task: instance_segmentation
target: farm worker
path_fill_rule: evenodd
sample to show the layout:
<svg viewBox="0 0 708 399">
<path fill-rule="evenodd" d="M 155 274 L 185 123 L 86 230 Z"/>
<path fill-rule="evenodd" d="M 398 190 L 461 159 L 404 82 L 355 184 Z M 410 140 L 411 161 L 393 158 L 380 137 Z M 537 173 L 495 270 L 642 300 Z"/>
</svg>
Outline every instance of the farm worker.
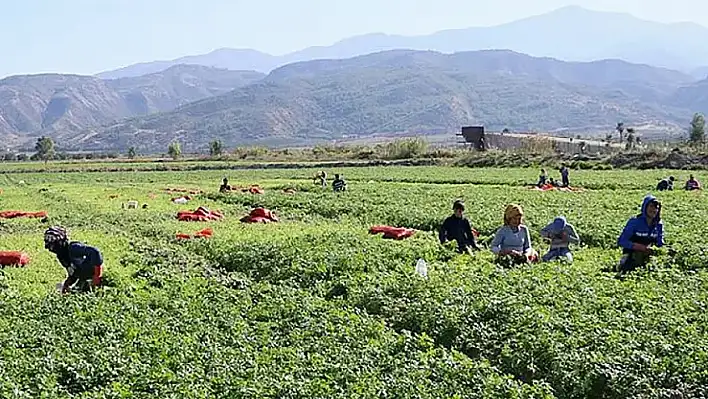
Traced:
<svg viewBox="0 0 708 399">
<path fill-rule="evenodd" d="M 701 188 L 700 183 L 695 179 L 693 174 L 691 174 L 685 185 L 685 190 L 690 191 L 696 190 L 700 190 Z"/>
<path fill-rule="evenodd" d="M 670 177 L 667 179 L 662 179 L 657 185 L 656 189 L 659 191 L 665 191 L 667 190 L 672 191 L 673 189 L 673 184 L 675 180 L 676 179 L 672 176 L 668 176 Z"/>
<path fill-rule="evenodd" d="M 317 183 L 316 182 L 318 179 L 320 184 L 324 189 L 326 186 L 326 176 L 327 176 L 325 171 L 320 171 L 316 173 L 313 179 L 313 183 Z"/>
<path fill-rule="evenodd" d="M 506 207 L 504 215 L 504 224 L 496 233 L 491 244 L 491 249 L 498 257 L 511 256 L 515 263 L 526 263 L 538 261 L 538 254 L 531 246 L 530 234 L 528 228 L 523 223 L 523 211 L 520 205 L 515 204 L 511 204 Z"/>
<path fill-rule="evenodd" d="M 93 247 L 80 242 L 70 242 L 66 229 L 59 226 L 54 226 L 45 231 L 44 236 L 45 248 L 56 255 L 59 261 L 67 270 L 68 275 L 62 286 L 62 293 L 68 292 L 72 285 L 78 282 L 82 291 L 88 291 L 91 286 L 100 286 L 101 283 L 103 258 L 99 250 Z"/>
<path fill-rule="evenodd" d="M 545 185 L 548 178 L 548 177 L 547 173 L 545 169 L 541 169 L 541 173 L 539 177 L 539 180 L 537 184 L 538 187 L 541 187 Z"/>
<path fill-rule="evenodd" d="M 228 180 L 226 177 L 223 180 L 222 184 L 220 187 L 219 191 L 222 193 L 228 192 L 232 190 L 232 187 L 229 185 Z"/>
<path fill-rule="evenodd" d="M 619 263 L 619 275 L 625 272 L 633 270 L 638 267 L 646 265 L 653 252 L 652 246 L 661 247 L 664 245 L 663 229 L 663 224 L 660 217 L 661 205 L 657 198 L 652 195 L 647 195 L 644 199 L 641 208 L 641 213 L 637 216 L 630 219 L 627 223 L 618 239 L 618 246 L 623 249 L 623 255 Z"/>
<path fill-rule="evenodd" d="M 468 219 L 464 217 L 464 213 L 465 207 L 464 202 L 460 200 L 456 200 L 453 204 L 453 214 L 445 219 L 439 231 L 439 239 L 441 244 L 454 239 L 457 243 L 459 253 L 471 253 L 472 250 L 480 250 Z"/>
<path fill-rule="evenodd" d="M 339 174 L 335 174 L 335 178 L 332 183 L 333 191 L 336 192 L 346 191 L 346 182 L 342 179 L 341 179 Z"/>
<path fill-rule="evenodd" d="M 550 250 L 542 258 L 543 262 L 548 262 L 558 258 L 569 262 L 573 262 L 573 257 L 569 247 L 569 243 L 579 243 L 579 237 L 573 225 L 567 222 L 564 216 L 558 216 L 549 224 L 542 229 L 540 233 L 542 237 L 550 240 Z"/>
<path fill-rule="evenodd" d="M 565 187 L 569 187 L 569 170 L 567 166 L 563 165 L 560 170 L 562 181 L 562 186 Z"/>
</svg>

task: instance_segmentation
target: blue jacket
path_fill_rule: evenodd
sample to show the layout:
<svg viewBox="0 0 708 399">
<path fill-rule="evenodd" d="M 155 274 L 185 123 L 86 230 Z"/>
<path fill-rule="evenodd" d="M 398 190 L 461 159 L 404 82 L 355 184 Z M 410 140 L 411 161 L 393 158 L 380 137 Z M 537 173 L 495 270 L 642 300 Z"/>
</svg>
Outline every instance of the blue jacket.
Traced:
<svg viewBox="0 0 708 399">
<path fill-rule="evenodd" d="M 553 222 L 544 227 L 540 232 L 542 237 L 550 239 L 551 243 L 550 249 L 568 248 L 570 243 L 579 243 L 580 241 L 576 231 L 573 225 L 567 222 L 564 216 L 556 217 Z M 561 236 L 563 232 L 566 232 L 568 240 L 563 240 Z"/>
<path fill-rule="evenodd" d="M 632 253 L 632 244 L 637 243 L 644 245 L 653 245 L 657 247 L 662 247 L 664 243 L 663 230 L 663 224 L 660 217 L 660 208 L 657 215 L 650 226 L 647 222 L 646 213 L 647 205 L 652 201 L 657 199 L 652 195 L 647 195 L 643 201 L 641 209 L 641 214 L 629 220 L 618 239 L 618 245 L 622 248 L 624 253 Z"/>
<path fill-rule="evenodd" d="M 58 260 L 67 270 L 69 276 L 74 278 L 85 279 L 91 278 L 94 272 L 94 267 L 99 266 L 103 264 L 103 257 L 99 250 L 94 247 L 78 242 L 71 242 L 67 248 L 57 255 Z"/>
</svg>

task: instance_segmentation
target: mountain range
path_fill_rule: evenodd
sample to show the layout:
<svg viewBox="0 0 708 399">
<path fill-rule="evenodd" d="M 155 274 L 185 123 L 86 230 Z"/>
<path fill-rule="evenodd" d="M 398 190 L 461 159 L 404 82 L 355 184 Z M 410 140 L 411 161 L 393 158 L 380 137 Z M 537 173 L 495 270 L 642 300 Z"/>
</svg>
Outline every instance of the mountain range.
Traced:
<svg viewBox="0 0 708 399">
<path fill-rule="evenodd" d="M 146 62 L 98 74 L 101 78 L 115 78 L 137 76 L 158 72 L 176 64 L 195 64 L 237 70 L 254 70 L 267 73 L 278 67 L 296 62 L 318 59 L 338 59 L 397 49 L 429 50 L 447 53 L 493 49 L 507 49 L 539 57 L 550 57 L 567 61 L 589 61 L 605 59 L 619 59 L 634 63 L 645 64 L 679 70 L 700 79 L 708 76 L 708 52 L 704 50 L 708 39 L 708 28 L 694 23 L 674 23 L 668 24 L 642 20 L 629 14 L 593 11 L 576 6 L 568 6 L 546 14 L 534 16 L 497 26 L 447 30 L 421 36 L 405 36 L 376 33 L 348 38 L 328 46 L 312 47 L 280 56 L 275 56 L 251 49 L 219 49 L 207 54 L 188 56 L 169 61 Z"/>
<path fill-rule="evenodd" d="M 506 50 L 494 50 L 445 54 L 429 51 L 393 50 L 348 59 L 307 61 L 280 67 L 261 80 L 216 97 L 211 97 L 179 107 L 172 111 L 119 121 L 115 124 L 60 135 L 61 140 L 78 148 L 126 148 L 133 146 L 145 151 L 164 151 L 165 144 L 176 139 L 189 151 L 205 150 L 209 141 L 219 139 L 229 146 L 249 144 L 276 145 L 313 143 L 317 141 L 383 134 L 432 134 L 458 131 L 463 124 L 483 124 L 492 130 L 559 131 L 581 132 L 603 130 L 611 131 L 619 120 L 628 124 L 679 130 L 690 121 L 693 91 L 708 83 L 694 80 L 690 75 L 671 70 L 613 60 L 581 63 L 534 57 Z"/>
<path fill-rule="evenodd" d="M 117 119 L 170 110 L 193 101 L 226 93 L 233 89 L 263 78 L 263 74 L 252 71 L 233 71 L 196 65 L 177 65 L 160 72 L 138 77 L 106 80 L 90 76 L 51 74 L 14 76 L 0 80 L 0 140 L 9 147 L 25 142 L 29 137 L 44 134 L 55 136 L 59 132 L 70 132 L 108 123 Z"/>
<path fill-rule="evenodd" d="M 494 27 L 443 31 L 428 36 L 410 37 L 373 34 L 347 39 L 327 47 L 313 47 L 278 58 L 255 50 L 225 49 L 175 60 L 143 63 L 93 76 L 50 74 L 16 76 L 0 79 L 0 148 L 29 147 L 39 135 L 50 135 L 65 149 L 125 149 L 132 145 L 143 151 L 164 151 L 167 142 L 178 139 L 187 151 L 204 150 L 210 140 L 219 139 L 229 146 L 250 144 L 277 145 L 311 144 L 318 141 L 375 135 L 451 133 L 468 124 L 483 124 L 492 130 L 503 129 L 573 133 L 610 130 L 619 122 L 657 132 L 682 131 L 695 111 L 708 112 L 708 68 L 708 58 L 696 46 L 708 38 L 707 29 L 695 24 L 663 24 L 639 20 L 626 14 L 596 12 L 568 6 L 557 11 Z M 512 50 L 456 51 L 467 48 L 497 48 L 522 48 L 536 57 Z M 599 59 L 595 61 L 564 61 L 560 59 Z"/>
</svg>

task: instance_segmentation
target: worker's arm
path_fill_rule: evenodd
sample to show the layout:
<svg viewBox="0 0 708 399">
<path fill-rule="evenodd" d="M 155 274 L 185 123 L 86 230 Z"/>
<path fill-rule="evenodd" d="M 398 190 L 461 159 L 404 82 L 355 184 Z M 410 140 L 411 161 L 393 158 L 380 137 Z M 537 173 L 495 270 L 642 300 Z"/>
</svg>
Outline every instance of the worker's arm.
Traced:
<svg viewBox="0 0 708 399">
<path fill-rule="evenodd" d="M 580 239 L 573 225 L 567 225 L 568 237 L 569 242 L 572 243 L 578 244 L 580 243 Z"/>
<path fill-rule="evenodd" d="M 549 224 L 542 228 L 540 232 L 541 237 L 549 239 L 553 239 L 552 224 Z"/>
<path fill-rule="evenodd" d="M 657 226 L 657 242 L 656 246 L 659 247 L 665 246 L 664 245 L 664 240 L 663 227 L 663 223 L 659 223 Z"/>
<path fill-rule="evenodd" d="M 441 226 L 439 230 L 439 240 L 441 244 L 444 244 L 447 240 L 447 229 L 448 219 L 446 219 Z"/>
<path fill-rule="evenodd" d="M 525 238 L 524 243 L 522 249 L 523 249 L 523 253 L 526 254 L 530 252 L 532 250 L 531 245 L 530 233 L 528 228 L 525 228 Z"/>
<path fill-rule="evenodd" d="M 641 244 L 632 242 L 631 237 L 635 234 L 636 228 L 635 223 L 636 223 L 634 218 L 628 221 L 618 239 L 618 246 L 624 249 L 645 252 L 647 251 L 647 247 Z"/>
<path fill-rule="evenodd" d="M 500 228 L 495 234 L 490 246 L 493 253 L 497 255 L 505 255 L 506 253 L 502 251 L 502 247 L 504 239 L 503 230 L 503 228 Z"/>
<path fill-rule="evenodd" d="M 78 279 L 74 274 L 70 274 L 64 282 L 62 288 L 62 293 L 67 293 L 72 285 L 75 284 Z"/>
<path fill-rule="evenodd" d="M 479 247 L 477 243 L 475 235 L 473 234 L 471 226 L 468 220 L 465 220 L 465 223 L 464 227 L 465 231 L 465 235 L 466 235 L 471 247 L 475 249 L 479 249 Z"/>
</svg>

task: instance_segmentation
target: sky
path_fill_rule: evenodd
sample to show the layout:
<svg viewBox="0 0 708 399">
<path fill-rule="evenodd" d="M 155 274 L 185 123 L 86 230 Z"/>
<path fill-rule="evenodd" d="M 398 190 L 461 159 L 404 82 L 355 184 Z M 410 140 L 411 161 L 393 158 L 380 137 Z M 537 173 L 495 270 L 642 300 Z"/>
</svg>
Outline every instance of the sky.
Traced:
<svg viewBox="0 0 708 399">
<path fill-rule="evenodd" d="M 0 76 L 46 72 L 92 74 L 140 62 L 177 58 L 182 56 L 206 53 L 218 48 L 251 48 L 277 55 L 316 45 L 328 45 L 346 37 L 375 32 L 408 35 L 419 35 L 446 29 L 496 25 L 534 15 L 542 14 L 567 5 L 578 5 L 592 10 L 626 12 L 644 19 L 663 22 L 691 21 L 705 25 L 699 18 L 708 14 L 708 2 L 695 0 L 564 0 L 299 0 L 0 0 Z"/>
</svg>

